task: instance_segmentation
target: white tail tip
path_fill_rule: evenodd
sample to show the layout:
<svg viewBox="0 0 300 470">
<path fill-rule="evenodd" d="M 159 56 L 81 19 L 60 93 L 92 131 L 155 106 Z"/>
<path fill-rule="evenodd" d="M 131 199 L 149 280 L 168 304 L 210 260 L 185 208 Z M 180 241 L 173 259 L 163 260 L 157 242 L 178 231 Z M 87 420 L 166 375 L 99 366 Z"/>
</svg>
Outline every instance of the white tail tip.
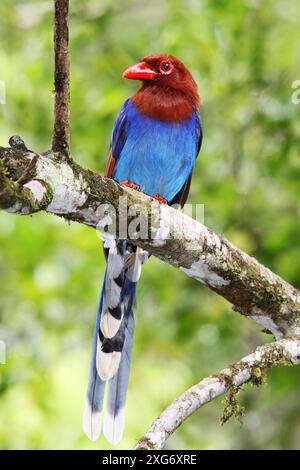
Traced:
<svg viewBox="0 0 300 470">
<path fill-rule="evenodd" d="M 107 411 L 105 415 L 103 429 L 103 433 L 105 437 L 111 445 L 117 445 L 122 440 L 124 428 L 124 408 L 119 410 L 118 415 L 113 416 Z"/>
<path fill-rule="evenodd" d="M 82 423 L 83 431 L 90 440 L 93 441 L 97 440 L 99 438 L 101 431 L 101 411 L 92 411 L 90 404 L 88 401 L 86 401 L 83 414 L 83 419 Z"/>
</svg>

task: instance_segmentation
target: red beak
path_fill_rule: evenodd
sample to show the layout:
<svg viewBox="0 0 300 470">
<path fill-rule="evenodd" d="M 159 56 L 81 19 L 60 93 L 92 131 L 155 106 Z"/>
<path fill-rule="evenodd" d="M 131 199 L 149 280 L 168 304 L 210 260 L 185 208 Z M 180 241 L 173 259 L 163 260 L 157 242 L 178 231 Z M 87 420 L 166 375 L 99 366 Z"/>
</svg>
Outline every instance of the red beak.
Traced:
<svg viewBox="0 0 300 470">
<path fill-rule="evenodd" d="M 123 78 L 126 78 L 136 80 L 155 80 L 155 79 L 159 74 L 150 68 L 148 64 L 144 62 L 140 62 L 128 68 L 122 75 Z"/>
</svg>

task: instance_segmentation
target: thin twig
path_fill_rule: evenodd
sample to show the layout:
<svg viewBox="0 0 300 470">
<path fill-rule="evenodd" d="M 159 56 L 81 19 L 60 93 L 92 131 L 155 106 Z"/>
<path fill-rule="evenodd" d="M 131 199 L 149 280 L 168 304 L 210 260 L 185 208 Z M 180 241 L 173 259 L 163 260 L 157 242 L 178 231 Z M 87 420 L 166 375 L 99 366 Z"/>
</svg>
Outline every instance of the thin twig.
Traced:
<svg viewBox="0 0 300 470">
<path fill-rule="evenodd" d="M 53 151 L 62 153 L 66 156 L 69 156 L 70 138 L 69 111 L 70 93 L 69 55 L 69 30 L 68 26 L 69 0 L 54 0 L 55 5 L 54 22 L 54 50 L 55 54 L 54 75 L 54 94 L 55 98 L 54 121 L 54 128 L 52 144 Z"/>
</svg>

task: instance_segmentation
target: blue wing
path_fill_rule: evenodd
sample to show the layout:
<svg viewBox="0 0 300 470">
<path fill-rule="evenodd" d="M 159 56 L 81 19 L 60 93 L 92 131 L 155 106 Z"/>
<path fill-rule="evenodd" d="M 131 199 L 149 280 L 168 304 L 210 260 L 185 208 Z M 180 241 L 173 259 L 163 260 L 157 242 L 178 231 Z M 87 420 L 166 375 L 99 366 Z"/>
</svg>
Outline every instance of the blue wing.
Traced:
<svg viewBox="0 0 300 470">
<path fill-rule="evenodd" d="M 203 135 L 203 129 L 200 114 L 200 113 L 197 109 L 196 114 L 196 130 L 197 148 L 197 156 L 198 156 L 202 145 Z"/>
<path fill-rule="evenodd" d="M 108 160 L 105 171 L 105 176 L 113 179 L 116 167 L 116 166 L 122 150 L 125 144 L 127 136 L 127 115 L 126 111 L 129 99 L 128 98 L 123 105 L 115 122 L 112 134 L 110 145 L 110 150 Z"/>
<path fill-rule="evenodd" d="M 170 205 L 178 204 L 181 207 L 183 207 L 188 197 L 190 188 L 193 171 L 192 171 L 189 176 L 185 183 L 180 190 L 174 197 L 170 203 Z M 197 143 L 196 148 L 197 148 L 196 153 L 196 158 L 199 154 L 201 149 L 203 137 L 203 129 L 200 114 L 198 110 L 196 112 L 196 139 Z"/>
<path fill-rule="evenodd" d="M 123 105 L 116 120 L 113 130 L 111 142 L 111 148 L 113 157 L 117 160 L 118 159 L 125 144 L 127 137 L 128 120 L 127 115 L 127 110 L 129 99 L 127 99 Z"/>
</svg>

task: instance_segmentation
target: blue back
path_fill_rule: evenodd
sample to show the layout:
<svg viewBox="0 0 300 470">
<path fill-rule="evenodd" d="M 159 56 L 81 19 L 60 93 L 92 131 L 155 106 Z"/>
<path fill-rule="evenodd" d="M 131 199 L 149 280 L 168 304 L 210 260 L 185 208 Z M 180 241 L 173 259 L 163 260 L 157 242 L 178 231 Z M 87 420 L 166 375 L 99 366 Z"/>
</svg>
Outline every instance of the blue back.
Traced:
<svg viewBox="0 0 300 470">
<path fill-rule="evenodd" d="M 200 149 L 202 137 L 202 128 L 199 114 L 195 109 L 190 119 L 180 122 L 165 122 L 144 116 L 140 112 L 132 103 L 129 98 L 121 109 L 114 127 L 111 145 L 113 157 L 117 160 L 114 172 L 112 176 L 118 182 L 127 181 L 139 185 L 141 191 L 151 196 L 158 194 L 169 202 L 182 188 L 193 170 L 195 160 Z"/>
</svg>

